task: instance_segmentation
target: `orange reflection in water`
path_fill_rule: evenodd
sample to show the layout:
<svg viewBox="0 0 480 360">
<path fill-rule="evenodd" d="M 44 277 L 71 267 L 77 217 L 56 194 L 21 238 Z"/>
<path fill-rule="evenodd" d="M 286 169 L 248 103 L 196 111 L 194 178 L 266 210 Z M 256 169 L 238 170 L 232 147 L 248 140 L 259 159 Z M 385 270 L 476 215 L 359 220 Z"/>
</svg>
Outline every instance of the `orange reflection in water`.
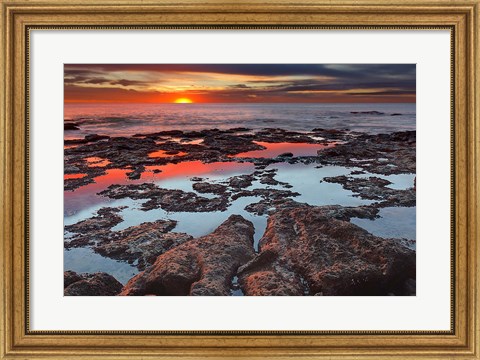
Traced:
<svg viewBox="0 0 480 360">
<path fill-rule="evenodd" d="M 276 157 L 284 153 L 291 153 L 295 156 L 316 156 L 318 150 L 327 148 L 335 146 L 334 143 L 327 145 L 320 144 L 298 143 L 280 142 L 282 143 L 256 142 L 254 142 L 267 148 L 263 150 L 256 150 L 237 154 L 237 155 L 232 156 L 238 158 L 246 157 L 255 158 L 269 158 Z"/>
<path fill-rule="evenodd" d="M 87 176 L 87 174 L 83 173 L 78 173 L 76 174 L 64 174 L 64 180 L 72 179 L 76 179 L 83 178 Z"/>
<path fill-rule="evenodd" d="M 71 144 L 69 145 L 64 145 L 64 149 L 66 149 L 75 148 L 79 146 L 79 144 Z"/>
<path fill-rule="evenodd" d="M 106 198 L 101 198 L 95 194 L 105 189 L 109 186 L 113 184 L 135 183 L 136 181 L 129 180 L 126 175 L 126 173 L 132 170 L 120 169 L 108 169 L 105 175 L 98 176 L 94 180 L 95 182 L 86 185 L 72 191 L 64 191 L 64 211 L 68 214 L 98 203 L 104 202 Z"/>
<path fill-rule="evenodd" d="M 129 180 L 126 174 L 133 170 L 127 169 L 108 169 L 105 174 L 95 178 L 94 182 L 81 187 L 73 191 L 64 191 L 64 210 L 66 214 L 70 214 L 79 210 L 95 204 L 104 202 L 109 200 L 99 196 L 96 194 L 113 184 L 130 184 L 143 183 L 146 181 L 156 181 L 189 176 L 194 176 L 214 174 L 227 174 L 242 171 L 248 172 L 253 171 L 254 167 L 252 163 L 220 162 L 205 164 L 200 161 L 190 161 L 174 164 L 174 163 L 158 166 L 147 166 L 140 179 L 136 180 Z M 163 171 L 157 174 L 152 171 L 156 169 Z"/>
<path fill-rule="evenodd" d="M 219 173 L 226 174 L 243 170 L 253 170 L 254 168 L 253 164 L 249 163 L 225 162 L 204 163 L 200 161 L 188 161 L 180 163 L 155 166 L 145 166 L 146 171 L 142 175 L 141 179 L 151 179 L 155 180 L 168 179 L 177 177 L 194 176 Z M 154 170 L 161 170 L 161 173 L 155 173 Z"/>
<path fill-rule="evenodd" d="M 153 158 L 162 158 L 171 157 L 184 156 L 188 154 L 185 152 L 179 152 L 175 154 L 168 154 L 167 151 L 161 150 L 159 150 L 148 154 L 148 157 Z"/>
<path fill-rule="evenodd" d="M 84 159 L 87 161 L 89 167 L 104 167 L 110 164 L 111 163 L 109 160 L 98 157 L 89 157 Z"/>
</svg>

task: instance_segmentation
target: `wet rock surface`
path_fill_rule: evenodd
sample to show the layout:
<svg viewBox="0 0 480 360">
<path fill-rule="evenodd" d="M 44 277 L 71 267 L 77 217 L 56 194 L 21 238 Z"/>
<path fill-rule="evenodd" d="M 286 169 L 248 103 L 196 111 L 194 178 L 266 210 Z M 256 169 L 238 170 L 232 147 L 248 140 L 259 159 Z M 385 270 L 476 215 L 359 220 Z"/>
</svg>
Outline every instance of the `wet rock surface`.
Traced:
<svg viewBox="0 0 480 360">
<path fill-rule="evenodd" d="M 98 210 L 96 216 L 89 218 L 71 225 L 66 225 L 64 230 L 74 233 L 82 233 L 84 234 L 101 231 L 107 231 L 116 225 L 123 221 L 123 219 L 119 214 L 123 208 L 116 208 L 106 207 Z"/>
<path fill-rule="evenodd" d="M 66 271 L 64 274 L 64 296 L 113 296 L 119 294 L 123 286 L 123 285 L 112 276 L 106 273 L 82 274 L 78 274 L 72 271 Z"/>
<path fill-rule="evenodd" d="M 253 244 L 253 237 L 254 229 L 252 223 L 237 215 L 232 215 L 211 234 L 191 240 L 170 250 L 158 257 L 154 264 L 143 272 L 137 275 L 126 284 L 120 295 L 204 295 L 208 296 L 215 295 L 225 296 L 230 294 L 230 285 L 238 267 L 246 263 L 254 257 Z"/>
<path fill-rule="evenodd" d="M 387 175 L 416 172 L 416 131 L 406 131 L 389 134 L 382 134 L 374 135 L 362 134 L 344 143 L 331 148 L 324 149 L 318 152 L 318 161 L 323 164 L 344 166 L 357 167 L 367 172 Z"/>
<path fill-rule="evenodd" d="M 108 169 L 129 169 L 129 177 L 134 180 L 140 179 L 145 166 L 162 165 L 187 161 L 201 161 L 205 163 L 224 161 L 232 162 L 247 161 L 254 163 L 259 168 L 264 168 L 272 163 L 287 161 L 298 161 L 287 153 L 274 159 L 235 159 L 235 155 L 250 151 L 266 149 L 258 143 L 262 141 L 275 143 L 282 142 L 288 142 L 316 144 L 329 144 L 329 139 L 318 140 L 318 136 L 328 134 L 332 141 L 349 137 L 346 132 L 333 132 L 321 129 L 308 134 L 276 129 L 264 129 L 253 134 L 243 133 L 249 129 L 240 130 L 233 129 L 225 130 L 212 129 L 208 130 L 184 132 L 179 130 L 165 131 L 149 134 L 138 134 L 131 137 L 110 137 L 96 134 L 88 135 L 81 139 L 65 140 L 64 145 L 75 145 L 77 146 L 64 148 L 64 167 L 72 171 L 67 173 L 81 173 L 87 175 L 81 179 L 65 179 L 65 190 L 71 191 L 94 182 L 96 177 L 104 175 Z M 93 168 L 84 160 L 90 157 L 100 157 L 108 161 L 108 165 L 101 168 Z M 247 186 L 248 179 L 235 179 L 239 183 L 232 186 L 241 188 Z M 165 152 L 166 157 L 149 157 L 150 154 L 160 150 Z M 201 140 L 201 144 L 189 143 L 193 140 Z M 174 141 L 173 137 L 179 139 Z"/>
<path fill-rule="evenodd" d="M 192 188 L 196 191 L 200 193 L 209 193 L 214 194 L 221 195 L 225 193 L 227 189 L 227 186 L 219 184 L 213 184 L 206 182 L 197 182 L 192 185 Z"/>
<path fill-rule="evenodd" d="M 392 184 L 390 181 L 376 177 L 358 178 L 343 176 L 338 176 L 336 177 L 327 177 L 322 180 L 326 182 L 342 184 L 343 188 L 351 191 L 355 193 L 354 195 L 363 198 L 361 199 L 375 200 L 380 201 L 375 205 L 380 207 L 395 206 L 416 206 L 416 192 L 414 187 L 404 190 L 392 189 L 387 186 Z"/>
<path fill-rule="evenodd" d="M 167 211 L 207 212 L 216 211 L 224 211 L 228 206 L 228 200 L 223 197 L 208 198 L 199 196 L 192 192 L 185 192 L 181 190 L 174 190 L 161 188 L 151 183 L 142 183 L 144 184 L 121 185 L 112 185 L 98 194 L 113 199 L 130 198 L 135 200 L 144 199 L 148 199 L 148 201 L 142 204 L 141 209 L 145 211 L 161 208 Z"/>
<path fill-rule="evenodd" d="M 93 247 L 93 250 L 101 255 L 135 264 L 139 270 L 143 270 L 147 266 L 151 265 L 155 261 L 158 256 L 175 247 L 191 239 L 191 236 L 183 233 L 169 232 L 175 225 L 174 221 L 159 220 L 151 223 L 143 223 L 139 225 L 130 227 L 124 230 L 112 232 L 107 239 L 102 241 Z"/>
<path fill-rule="evenodd" d="M 286 188 L 292 188 L 289 184 L 284 182 L 280 182 L 274 179 L 276 169 L 266 171 L 256 171 L 250 175 L 234 176 L 221 183 L 209 183 L 199 178 L 193 178 L 192 188 L 199 193 L 214 194 L 219 195 L 216 197 L 206 197 L 200 196 L 192 192 L 187 192 L 180 190 L 165 189 L 151 183 L 120 185 L 111 185 L 105 190 L 99 193 L 99 195 L 113 199 L 131 198 L 135 200 L 144 199 L 148 200 L 141 205 L 141 210 L 148 211 L 154 209 L 161 208 L 167 211 L 205 212 L 220 211 L 226 211 L 231 202 L 243 197 L 257 197 L 262 198 L 264 203 L 269 203 L 276 200 L 299 196 L 299 193 L 288 190 L 284 190 L 273 188 L 262 188 L 246 189 L 252 186 L 253 181 L 258 181 L 263 184 L 274 185 L 280 185 Z"/>
<path fill-rule="evenodd" d="M 128 176 L 132 179 L 140 179 L 146 166 L 163 165 L 188 161 L 200 161 L 207 163 L 224 161 L 231 162 L 252 162 L 257 169 L 265 169 L 268 165 L 281 162 L 296 163 L 300 162 L 305 164 L 316 163 L 344 166 L 356 166 L 373 173 L 389 174 L 410 173 L 415 172 L 415 131 L 370 135 L 342 130 L 330 130 L 317 128 L 308 133 L 301 133 L 279 129 L 266 129 L 253 133 L 246 133 L 214 129 L 200 131 L 184 132 L 178 130 L 125 137 L 111 137 L 96 134 L 88 135 L 83 139 L 65 140 L 65 145 L 79 145 L 65 149 L 65 172 L 70 174 L 81 173 L 87 175 L 81 179 L 65 179 L 65 190 L 73 190 L 93 182 L 96 177 L 103 175 L 110 169 L 130 169 Z M 284 142 L 318 144 L 323 146 L 318 151 L 318 156 L 294 156 L 289 151 L 272 158 L 234 158 L 237 154 L 266 148 L 256 142 L 264 142 L 277 143 Z M 108 161 L 108 165 L 100 168 L 91 166 L 84 160 L 89 157 L 100 157 Z M 231 187 L 242 188 L 249 186 L 249 178 L 233 178 Z M 149 154 L 160 150 L 165 152 L 166 157 L 150 157 Z M 180 138 L 176 142 L 164 136 L 174 136 Z M 201 140 L 201 143 L 189 143 L 193 140 Z"/>
<path fill-rule="evenodd" d="M 78 124 L 71 122 L 68 122 L 64 123 L 64 130 L 79 130 Z"/>
<path fill-rule="evenodd" d="M 70 285 L 75 282 L 82 280 L 82 277 L 75 272 L 73 271 L 65 271 L 64 274 L 64 288 L 68 287 Z"/>
<path fill-rule="evenodd" d="M 118 260 L 122 260 L 135 265 L 140 270 L 153 263 L 157 257 L 172 248 L 193 238 L 189 235 L 182 233 L 172 232 L 176 225 L 176 221 L 170 220 L 159 220 L 152 222 L 147 222 L 118 231 L 111 231 L 112 227 L 123 220 L 120 216 L 116 214 L 121 209 L 103 208 L 98 211 L 98 215 L 72 225 L 66 226 L 66 230 L 74 233 L 65 243 L 65 248 L 90 246 L 96 252 L 103 256 Z M 98 226 L 105 223 L 105 227 Z"/>
<path fill-rule="evenodd" d="M 266 231 L 260 242 L 260 252 L 253 260 L 238 270 L 239 282 L 245 295 L 384 295 L 392 294 L 399 295 L 411 295 L 412 288 L 406 285 L 408 279 L 415 279 L 415 252 L 398 243 L 395 239 L 384 239 L 375 236 L 346 220 L 353 215 L 359 216 L 364 210 L 344 209 L 340 207 L 317 207 L 298 205 L 277 211 L 269 217 Z"/>
<path fill-rule="evenodd" d="M 229 182 L 229 186 L 235 189 L 243 189 L 248 187 L 251 186 L 254 179 L 254 175 L 238 175 L 240 176 L 235 176 L 230 178 Z"/>
<path fill-rule="evenodd" d="M 276 173 L 279 171 L 276 169 L 269 169 L 271 170 L 256 171 L 252 174 L 258 179 L 261 184 L 272 185 L 280 185 L 286 188 L 290 188 L 292 187 L 289 183 L 279 181 L 275 179 Z"/>
</svg>

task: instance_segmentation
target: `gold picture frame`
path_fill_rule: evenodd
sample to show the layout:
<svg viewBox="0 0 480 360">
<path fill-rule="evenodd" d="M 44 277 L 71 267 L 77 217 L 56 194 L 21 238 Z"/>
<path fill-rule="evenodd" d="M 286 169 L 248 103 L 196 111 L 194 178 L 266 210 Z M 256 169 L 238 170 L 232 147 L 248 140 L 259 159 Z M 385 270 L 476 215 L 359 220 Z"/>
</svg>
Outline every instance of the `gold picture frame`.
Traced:
<svg viewBox="0 0 480 360">
<path fill-rule="evenodd" d="M 479 223 L 480 183 L 477 179 L 480 154 L 479 81 L 479 0 L 467 1 L 412 0 L 393 3 L 388 0 L 311 0 L 219 1 L 213 0 L 137 1 L 131 0 L 0 0 L 2 11 L 1 31 L 2 41 L 0 64 L 4 80 L 1 89 L 1 168 L 1 284 L 0 289 L 1 319 L 0 359 L 66 358 L 85 359 L 100 358 L 104 359 L 189 358 L 334 358 L 345 359 L 376 358 L 380 359 L 437 358 L 480 359 L 480 318 Z M 28 255 L 29 245 L 28 155 L 29 149 L 28 133 L 29 115 L 28 90 L 29 81 L 28 60 L 29 30 L 45 28 L 71 29 L 94 28 L 146 29 L 159 27 L 170 28 L 237 29 L 243 28 L 270 29 L 281 28 L 396 29 L 450 29 L 452 57 L 452 161 L 452 286 L 451 329 L 447 331 L 159 331 L 34 331 L 29 329 Z"/>
</svg>

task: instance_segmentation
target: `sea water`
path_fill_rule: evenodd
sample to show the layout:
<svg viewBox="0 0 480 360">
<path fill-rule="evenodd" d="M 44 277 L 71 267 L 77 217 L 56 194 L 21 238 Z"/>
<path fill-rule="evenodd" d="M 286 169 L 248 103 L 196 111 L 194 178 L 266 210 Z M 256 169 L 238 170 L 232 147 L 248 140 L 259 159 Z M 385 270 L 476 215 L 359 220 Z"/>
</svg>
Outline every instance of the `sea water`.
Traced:
<svg viewBox="0 0 480 360">
<path fill-rule="evenodd" d="M 142 133 L 148 133 L 166 130 L 200 130 L 216 128 L 225 129 L 244 127 L 255 130 L 266 128 L 279 128 L 295 131 L 310 131 L 315 128 L 342 129 L 372 133 L 378 133 L 408 130 L 415 130 L 416 108 L 414 103 L 304 103 L 234 104 L 227 104 L 65 104 L 64 113 L 65 120 L 77 123 L 81 131 L 66 131 L 66 137 L 71 138 L 81 137 L 88 134 L 103 134 L 113 136 L 126 136 Z"/>
</svg>

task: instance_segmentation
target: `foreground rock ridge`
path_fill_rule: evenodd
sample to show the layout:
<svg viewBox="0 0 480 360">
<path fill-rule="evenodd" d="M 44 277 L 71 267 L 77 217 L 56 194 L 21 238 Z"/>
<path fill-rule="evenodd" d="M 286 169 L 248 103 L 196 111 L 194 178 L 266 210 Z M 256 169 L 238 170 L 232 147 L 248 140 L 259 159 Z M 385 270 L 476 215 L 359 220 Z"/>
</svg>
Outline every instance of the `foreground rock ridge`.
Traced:
<svg viewBox="0 0 480 360">
<path fill-rule="evenodd" d="M 279 210 L 269 217 L 267 229 L 260 242 L 260 252 L 253 260 L 239 269 L 239 279 L 240 285 L 246 295 L 386 295 L 390 294 L 404 295 L 409 291 L 404 284 L 415 279 L 415 251 L 405 247 L 394 239 L 385 239 L 374 236 L 358 226 L 346 221 L 347 214 L 337 207 L 314 207 L 306 205 Z"/>
<path fill-rule="evenodd" d="M 187 242 L 174 248 L 159 256 L 153 265 L 130 280 L 119 295 L 229 295 L 231 281 L 238 267 L 254 257 L 253 241 L 254 228 L 252 223 L 237 215 L 232 215 L 211 234 Z"/>
</svg>

